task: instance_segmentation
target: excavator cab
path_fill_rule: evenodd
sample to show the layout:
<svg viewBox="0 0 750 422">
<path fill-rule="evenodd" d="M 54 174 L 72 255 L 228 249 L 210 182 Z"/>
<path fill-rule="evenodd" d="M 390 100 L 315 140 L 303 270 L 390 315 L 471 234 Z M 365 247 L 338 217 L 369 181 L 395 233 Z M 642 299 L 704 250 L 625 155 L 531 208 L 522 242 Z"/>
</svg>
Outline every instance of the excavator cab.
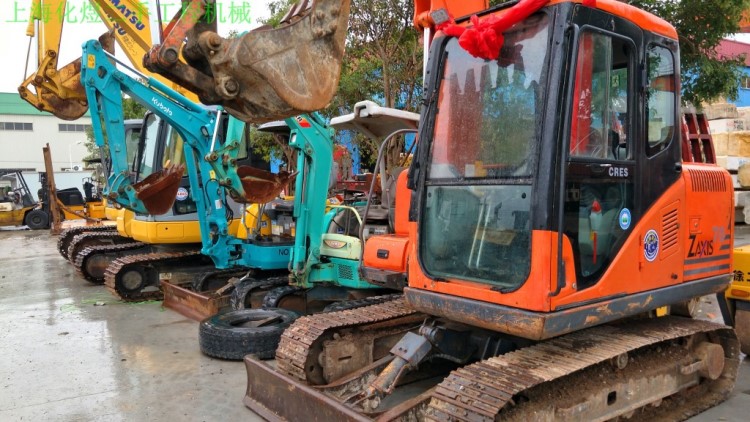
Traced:
<svg viewBox="0 0 750 422">
<path fill-rule="evenodd" d="M 701 167 L 695 170 L 681 163 L 679 129 L 679 57 L 673 29 L 661 20 L 631 7 L 621 10 L 602 0 L 594 7 L 565 2 L 546 7 L 508 29 L 497 60 L 472 56 L 455 37 L 435 37 L 431 53 L 432 93 L 428 115 L 435 116 L 420 128 L 420 151 L 411 170 L 411 186 L 417 190 L 417 253 L 405 298 L 419 310 L 466 321 L 466 316 L 454 315 L 453 302 L 482 299 L 476 306 L 497 313 L 536 312 L 541 324 L 512 330 L 514 334 L 534 340 L 562 334 L 552 322 L 560 309 L 626 292 L 617 302 L 632 304 L 662 288 L 662 306 L 688 300 L 691 292 L 677 288 L 686 281 L 698 281 L 703 294 L 712 294 L 726 279 L 730 254 L 716 254 L 717 266 L 703 268 L 689 256 L 690 237 L 684 230 L 688 215 L 694 215 L 693 237 L 729 246 L 731 200 L 726 193 L 725 173 L 714 165 L 690 164 Z M 717 181 L 707 190 L 691 185 L 696 174 L 705 174 Z M 572 33 L 555 26 L 552 9 L 563 15 L 576 30 Z M 490 329 L 500 328 L 491 318 L 481 324 Z M 565 46 L 564 53 L 555 49 L 555 44 Z M 626 281 L 625 273 L 639 280 Z M 594 312 L 581 307 L 582 314 Z"/>
<path fill-rule="evenodd" d="M 135 178 L 133 187 L 137 193 L 137 197 L 143 201 L 144 205 L 150 214 L 159 215 L 164 214 L 172 208 L 185 173 L 185 168 L 182 145 L 183 141 L 175 131 L 165 122 L 152 113 L 148 113 L 145 117 L 143 135 L 139 143 L 137 158 L 133 163 L 133 167 Z"/>
</svg>

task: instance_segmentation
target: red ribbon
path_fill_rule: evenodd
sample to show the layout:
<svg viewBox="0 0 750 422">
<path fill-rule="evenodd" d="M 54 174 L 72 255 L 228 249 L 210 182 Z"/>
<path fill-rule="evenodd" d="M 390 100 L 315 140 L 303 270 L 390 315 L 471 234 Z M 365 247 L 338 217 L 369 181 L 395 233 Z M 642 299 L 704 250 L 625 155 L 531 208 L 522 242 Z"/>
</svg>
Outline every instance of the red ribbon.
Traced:
<svg viewBox="0 0 750 422">
<path fill-rule="evenodd" d="M 459 37 L 459 45 L 473 56 L 489 60 L 497 59 L 504 41 L 503 33 L 517 23 L 525 19 L 548 3 L 549 0 L 522 0 L 500 16 L 494 15 L 480 20 L 475 14 L 470 18 L 472 27 L 467 27 L 456 25 L 452 17 L 449 21 L 438 26 L 437 30 L 442 30 L 447 36 Z M 596 6 L 596 0 L 583 0 L 583 5 L 592 7 Z"/>
</svg>

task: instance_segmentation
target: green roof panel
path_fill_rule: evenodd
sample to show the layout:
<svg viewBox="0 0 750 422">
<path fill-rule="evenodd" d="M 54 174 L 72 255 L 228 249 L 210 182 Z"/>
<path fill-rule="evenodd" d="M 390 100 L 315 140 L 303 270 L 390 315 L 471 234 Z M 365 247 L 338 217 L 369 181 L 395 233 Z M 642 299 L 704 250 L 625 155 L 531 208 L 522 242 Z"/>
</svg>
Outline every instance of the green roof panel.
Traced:
<svg viewBox="0 0 750 422">
<path fill-rule="evenodd" d="M 46 115 L 51 116 L 50 113 L 40 111 L 20 97 L 18 93 L 0 93 L 0 115 Z M 85 116 L 90 116 L 90 112 L 86 111 Z"/>
</svg>

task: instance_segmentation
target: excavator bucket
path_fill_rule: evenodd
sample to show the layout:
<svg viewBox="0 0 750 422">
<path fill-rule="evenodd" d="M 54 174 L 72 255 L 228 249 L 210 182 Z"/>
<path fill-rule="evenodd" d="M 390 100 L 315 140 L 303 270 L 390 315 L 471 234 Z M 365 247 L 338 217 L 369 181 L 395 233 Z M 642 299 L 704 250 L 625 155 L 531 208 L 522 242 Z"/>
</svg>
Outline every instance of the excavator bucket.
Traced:
<svg viewBox="0 0 750 422">
<path fill-rule="evenodd" d="M 57 70 L 55 69 L 56 57 L 53 52 L 49 52 L 50 56 L 45 60 L 37 73 L 29 77 L 19 88 L 20 96 L 41 111 L 49 112 L 59 118 L 65 120 L 76 120 L 85 114 L 88 109 L 85 91 L 80 81 L 81 65 L 81 57 Z M 106 52 L 113 53 L 115 38 L 111 30 L 99 36 L 99 41 Z M 36 91 L 36 95 L 27 88 L 32 84 Z"/>
<path fill-rule="evenodd" d="M 75 60 L 58 71 L 59 81 L 63 90 L 73 93 L 72 96 L 65 98 L 61 96 L 56 92 L 43 89 L 39 89 L 41 98 L 41 103 L 43 110 L 51 113 L 57 117 L 64 120 L 76 120 L 85 114 L 88 109 L 88 106 L 82 86 L 80 82 L 81 58 Z"/>
<path fill-rule="evenodd" d="M 185 164 L 166 166 L 163 170 L 153 173 L 141 181 L 133 185 L 136 193 L 136 197 L 142 201 L 146 209 L 150 214 L 155 215 L 164 214 L 170 210 L 176 199 L 176 195 L 185 169 Z"/>
<path fill-rule="evenodd" d="M 250 123 L 263 123 L 325 108 L 330 102 L 337 90 L 344 53 L 350 6 L 349 0 L 301 0 L 285 17 L 278 28 L 262 27 L 234 38 L 224 39 L 207 25 L 202 25 L 188 14 L 178 16 L 169 24 L 170 34 L 162 45 L 154 47 L 144 59 L 146 67 L 188 88 L 197 94 L 203 103 L 221 105 L 235 117 Z M 186 39 L 182 52 L 187 64 L 176 61 L 176 43 Z M 183 2 L 184 10 L 200 9 L 205 16 L 207 10 L 194 0 L 190 3 Z"/>
<path fill-rule="evenodd" d="M 263 170 L 247 166 L 240 166 L 237 170 L 237 174 L 240 179 L 245 193 L 243 198 L 235 198 L 238 202 L 259 203 L 267 203 L 279 196 L 281 192 L 299 172 L 290 173 L 283 170 L 277 174 Z"/>
</svg>

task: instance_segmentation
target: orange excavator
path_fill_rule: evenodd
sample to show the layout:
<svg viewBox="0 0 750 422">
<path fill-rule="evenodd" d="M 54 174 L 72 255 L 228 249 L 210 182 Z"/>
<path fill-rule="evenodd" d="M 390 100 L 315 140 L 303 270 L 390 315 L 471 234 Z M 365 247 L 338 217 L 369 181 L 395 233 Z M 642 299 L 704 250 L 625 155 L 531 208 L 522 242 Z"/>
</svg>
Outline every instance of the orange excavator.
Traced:
<svg viewBox="0 0 750 422">
<path fill-rule="evenodd" d="M 520 0 L 478 12 L 470 18 L 431 7 L 427 23 L 432 33 L 417 153 L 408 174 L 412 191 L 408 283 L 403 299 L 363 308 L 300 318 L 283 333 L 274 368 L 247 356 L 248 385 L 245 403 L 265 417 L 293 420 L 315 415 L 322 420 L 416 419 L 443 420 L 606 420 L 621 417 L 683 419 L 723 401 L 732 390 L 739 365 L 739 343 L 733 329 L 722 325 L 671 315 L 657 317 L 660 309 L 724 291 L 732 279 L 733 197 L 730 175 L 714 163 L 711 143 L 690 144 L 681 124 L 678 36 L 671 24 L 617 0 Z"/>
<path fill-rule="evenodd" d="M 486 1 L 417 1 L 415 22 L 429 44 L 417 152 L 407 175 L 411 198 L 408 213 L 408 284 L 402 298 L 371 306 L 300 318 L 283 332 L 274 367 L 247 356 L 248 384 L 245 403 L 265 418 L 299 420 L 525 420 L 683 419 L 723 401 L 733 389 L 739 363 L 739 343 L 733 328 L 665 313 L 701 296 L 723 292 L 732 280 L 733 200 L 731 177 L 715 163 L 711 142 L 691 142 L 681 125 L 678 34 L 668 22 L 616 0 L 519 0 L 488 8 Z M 235 39 L 223 39 L 201 24 L 208 1 L 186 1 L 163 45 L 155 46 L 145 61 L 149 68 L 187 85 L 206 103 L 221 104 L 231 113 L 249 121 L 265 121 L 304 112 L 327 103 L 335 91 L 349 6 L 349 0 L 317 0 L 289 26 L 250 32 Z M 181 47 L 186 59 L 182 65 L 172 57 Z M 312 93 L 310 86 L 334 88 Z"/>
</svg>

